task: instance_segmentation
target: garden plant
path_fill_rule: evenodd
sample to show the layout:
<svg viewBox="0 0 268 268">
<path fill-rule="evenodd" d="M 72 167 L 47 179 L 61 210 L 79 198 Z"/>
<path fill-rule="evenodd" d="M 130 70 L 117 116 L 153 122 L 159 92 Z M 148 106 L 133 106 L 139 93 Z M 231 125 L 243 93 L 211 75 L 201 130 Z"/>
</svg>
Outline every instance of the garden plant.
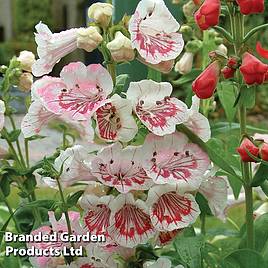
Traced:
<svg viewBox="0 0 268 268">
<path fill-rule="evenodd" d="M 8 66 L 1 66 L 2 80 L 0 86 L 0 123 L 1 137 L 8 149 L 0 148 L 0 199 L 8 216 L 3 217 L 0 236 L 1 250 L 0 267 L 8 267 L 135 268 L 172 268 L 268 268 L 268 207 L 266 202 L 253 203 L 259 190 L 266 199 L 268 189 L 268 130 L 251 127 L 248 123 L 248 111 L 255 107 L 257 94 L 265 90 L 268 79 L 268 51 L 263 43 L 255 38 L 267 28 L 268 24 L 255 25 L 248 29 L 246 22 L 254 16 L 264 16 L 265 0 L 209 0 L 173 1 L 183 4 L 184 19 L 179 21 L 166 6 L 168 0 L 140 0 L 133 14 L 126 15 L 117 23 L 113 18 L 114 6 L 109 2 L 92 4 L 88 10 L 89 23 L 87 27 L 73 28 L 54 34 L 45 23 L 36 21 L 35 35 L 37 60 L 31 51 L 22 51 L 18 57 L 14 56 Z M 33 162 L 29 150 L 34 143 L 35 151 L 46 138 L 43 131 L 54 123 L 63 136 L 53 154 L 42 153 L 44 158 Z M 96 49 L 103 55 L 103 63 L 86 65 L 82 62 L 71 62 L 64 66 L 58 76 L 51 76 L 54 67 L 63 57 L 77 49 L 90 53 Z M 10 91 L 14 85 L 31 94 L 23 100 L 28 110 L 19 125 L 15 121 L 14 97 Z M 133 61 L 138 61 L 148 69 L 146 80 L 134 81 L 126 74 L 117 72 L 123 65 L 131 65 Z M 241 227 L 228 216 L 231 195 L 234 203 L 242 194 L 244 199 Z M 233 228 L 217 230 L 210 229 L 209 220 L 216 219 Z M 218 107 L 222 107 L 226 116 L 215 123 L 211 116 Z M 49 241 L 23 240 L 27 235 L 47 235 Z M 12 197 L 20 200 L 17 208 L 10 204 Z M 38 194 L 43 187 L 47 192 L 46 196 Z M 86 234 L 91 234 L 92 241 L 86 241 Z M 8 237 L 12 232 L 13 240 L 8 242 Z M 72 255 L 74 249 L 82 251 Z M 49 191 L 57 192 L 54 197 Z M 52 241 L 53 233 L 57 239 Z"/>
</svg>

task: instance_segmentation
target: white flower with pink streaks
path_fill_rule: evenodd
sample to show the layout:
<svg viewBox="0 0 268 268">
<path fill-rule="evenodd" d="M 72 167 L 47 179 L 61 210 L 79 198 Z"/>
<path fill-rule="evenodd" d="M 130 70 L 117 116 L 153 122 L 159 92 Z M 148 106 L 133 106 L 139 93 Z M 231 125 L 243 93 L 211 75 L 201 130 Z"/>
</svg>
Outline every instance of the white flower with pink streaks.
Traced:
<svg viewBox="0 0 268 268">
<path fill-rule="evenodd" d="M 226 217 L 225 213 L 225 209 L 227 206 L 228 192 L 228 185 L 226 179 L 222 177 L 218 176 L 215 175 L 217 171 L 215 167 L 208 171 L 203 178 L 203 180 L 198 191 L 207 199 L 209 207 L 213 215 L 214 215 L 225 222 Z"/>
<path fill-rule="evenodd" d="M 111 238 L 108 232 L 108 228 L 110 225 L 110 220 L 111 210 L 109 206 L 112 201 L 114 200 L 114 196 L 108 195 L 100 197 L 93 195 L 84 195 L 81 200 L 80 204 L 84 212 L 83 218 L 84 230 L 91 233 L 93 235 L 104 235 L 106 239 L 105 243 L 100 244 L 100 246 L 106 246 L 111 242 Z"/>
<path fill-rule="evenodd" d="M 108 229 L 109 232 L 114 241 L 115 241 L 120 245 L 126 247 L 132 248 L 140 244 L 146 243 L 147 241 L 155 235 L 155 231 L 150 219 L 147 206 L 143 201 L 139 199 L 135 201 L 134 196 L 130 193 L 126 194 L 121 194 L 116 197 L 110 204 L 111 212 L 111 223 Z"/>
<path fill-rule="evenodd" d="M 190 109 L 188 110 L 189 116 L 188 120 L 184 123 L 189 129 L 201 139 L 205 142 L 207 142 L 211 137 L 211 133 L 209 121 L 204 115 L 199 112 L 200 100 L 195 94 L 192 98 L 192 105 Z"/>
<path fill-rule="evenodd" d="M 174 59 L 183 51 L 184 42 L 181 34 L 177 32 L 180 28 L 179 24 L 172 15 L 166 6 L 163 0 L 141 0 L 138 5 L 134 14 L 129 21 L 129 31 L 131 35 L 132 46 L 137 49 L 140 55 L 148 62 L 153 64 L 157 64 L 163 61 Z"/>
<path fill-rule="evenodd" d="M 33 74 L 38 77 L 51 72 L 55 64 L 62 58 L 73 51 L 77 48 L 77 28 L 72 29 L 53 34 L 46 24 L 41 22 L 35 26 L 37 33 L 35 33 L 35 40 L 37 44 L 37 52 L 39 59 L 33 64 L 32 69 Z"/>
<path fill-rule="evenodd" d="M 188 118 L 187 108 L 186 104 L 176 98 L 170 96 L 172 92 L 172 84 L 165 82 L 158 83 L 154 81 L 150 80 L 143 80 L 139 82 L 131 82 L 129 88 L 127 92 L 127 98 L 132 101 L 133 109 L 143 124 L 152 132 L 157 135 L 162 136 L 175 132 L 176 125 L 179 124 L 184 123 Z"/>
<path fill-rule="evenodd" d="M 131 101 L 122 98 L 116 94 L 111 97 L 111 99 L 97 110 L 95 114 L 96 121 L 97 125 L 96 130 L 99 137 L 107 141 L 115 141 L 119 140 L 123 142 L 127 142 L 133 139 L 137 133 L 138 129 L 137 125 L 132 115 L 132 108 Z"/>
<path fill-rule="evenodd" d="M 5 109 L 5 104 L 1 99 L 0 101 L 0 131 L 2 130 L 4 126 L 5 117 L 4 113 L 5 114 L 6 107 Z"/>
<path fill-rule="evenodd" d="M 92 160 L 91 165 L 91 169 L 92 175 L 96 177 L 102 183 L 111 187 L 115 187 L 118 191 L 122 193 L 126 193 L 132 190 L 147 190 L 151 187 L 153 183 L 152 179 L 148 177 L 143 167 L 143 159 L 142 155 L 143 153 L 140 149 L 140 147 L 134 146 L 129 146 L 123 149 L 121 143 L 114 143 L 98 152 L 97 156 Z"/>
<path fill-rule="evenodd" d="M 149 190 L 148 197 L 146 203 L 149 208 L 150 216 L 153 225 L 156 230 L 163 231 L 172 231 L 177 229 L 184 228 L 190 225 L 195 222 L 197 218 L 200 213 L 199 207 L 195 200 L 194 196 L 188 193 L 185 193 L 184 190 L 177 185 L 169 185 L 157 185 L 153 187 Z"/>
<path fill-rule="evenodd" d="M 32 90 L 35 97 L 37 98 L 45 105 L 46 109 L 56 114 L 60 115 L 64 114 L 70 116 L 71 119 L 78 120 L 88 120 L 100 106 L 107 102 L 107 96 L 112 92 L 113 86 L 112 79 L 107 70 L 99 64 L 92 64 L 86 67 L 83 63 L 79 62 L 71 63 L 63 68 L 60 74 L 60 78 L 55 78 L 46 76 L 37 81 L 34 85 Z"/>
<path fill-rule="evenodd" d="M 202 181 L 202 177 L 206 172 L 210 163 L 208 156 L 198 145 L 188 142 L 188 138 L 184 134 L 176 132 L 172 134 L 161 137 L 151 134 L 147 135 L 142 150 L 144 154 L 145 161 L 143 166 L 149 177 L 151 177 L 156 184 L 177 184 L 180 186 L 186 187 L 190 190 L 194 190 L 198 189 Z"/>
</svg>

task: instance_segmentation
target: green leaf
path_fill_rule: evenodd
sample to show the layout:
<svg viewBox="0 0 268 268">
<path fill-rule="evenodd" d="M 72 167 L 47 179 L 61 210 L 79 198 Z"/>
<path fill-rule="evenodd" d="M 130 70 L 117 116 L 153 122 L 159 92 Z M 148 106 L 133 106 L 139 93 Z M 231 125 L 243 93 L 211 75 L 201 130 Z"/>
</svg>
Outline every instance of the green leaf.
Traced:
<svg viewBox="0 0 268 268">
<path fill-rule="evenodd" d="M 47 208 L 45 209 L 51 210 L 56 202 L 55 200 L 35 200 L 37 201 L 30 202 L 24 205 L 26 207 L 35 207 L 39 208 L 40 207 Z"/>
<path fill-rule="evenodd" d="M 83 195 L 84 191 L 82 190 L 79 191 L 73 194 L 68 196 L 66 202 L 69 208 L 70 208 L 76 205 L 80 197 Z"/>
<path fill-rule="evenodd" d="M 10 142 L 14 142 L 18 140 L 19 135 L 20 137 L 21 130 L 19 129 L 18 129 L 11 131 L 8 135 L 8 139 Z"/>
<path fill-rule="evenodd" d="M 262 256 L 256 251 L 251 250 L 247 249 L 242 249 L 233 252 L 227 256 L 224 260 L 225 268 L 264 268 L 264 260 Z"/>
<path fill-rule="evenodd" d="M 239 103 L 244 105 L 246 108 L 251 109 L 255 106 L 256 99 L 255 101 L 256 95 L 256 88 L 254 86 L 248 87 L 246 85 L 241 88 L 241 96 L 239 100 Z"/>
<path fill-rule="evenodd" d="M 13 214 L 14 215 L 14 211 L 12 215 L 10 215 L 8 219 L 2 227 L 0 231 L 0 246 L 1 246 L 4 235 L 9 223 L 12 218 Z"/>
<path fill-rule="evenodd" d="M 251 186 L 256 187 L 261 185 L 264 181 L 268 179 L 268 166 L 262 163 L 261 163 L 259 167 L 252 180 Z"/>
<path fill-rule="evenodd" d="M 162 80 L 162 76 L 161 72 L 158 71 L 149 67 L 148 68 L 148 72 L 147 79 L 150 79 L 157 82 L 161 82 Z"/>
<path fill-rule="evenodd" d="M 193 69 L 191 72 L 185 75 L 184 75 L 177 80 L 172 82 L 173 85 L 176 86 L 180 86 L 186 83 L 192 82 L 193 81 L 201 74 L 202 70 L 198 69 Z"/>
<path fill-rule="evenodd" d="M 195 198 L 199 206 L 201 213 L 202 214 L 208 215 L 212 216 L 212 213 L 208 205 L 208 201 L 206 199 L 201 193 L 197 193 Z"/>
<path fill-rule="evenodd" d="M 114 93 L 119 94 L 124 91 L 125 87 L 126 84 L 128 79 L 129 79 L 129 75 L 127 74 L 121 74 L 116 77 L 116 82 L 114 90 Z"/>
<path fill-rule="evenodd" d="M 232 122 L 236 113 L 236 110 L 237 108 L 233 106 L 236 97 L 235 96 L 235 88 L 233 84 L 229 82 L 220 82 L 218 86 L 217 91 L 220 101 L 225 111 L 226 116 L 229 122 Z"/>
<path fill-rule="evenodd" d="M 268 24 L 263 24 L 261 25 L 256 27 L 249 31 L 244 38 L 243 43 L 248 41 L 253 35 L 259 31 L 264 30 L 266 28 L 268 28 Z"/>
<path fill-rule="evenodd" d="M 186 263 L 189 267 L 190 268 L 201 268 L 201 249 L 204 245 L 204 239 L 202 236 L 190 237 L 186 237 L 180 236 L 174 241 L 174 245 L 178 254 L 184 263 Z"/>
<path fill-rule="evenodd" d="M 237 177 L 236 177 L 232 175 L 228 175 L 227 177 L 230 185 L 232 189 L 235 199 L 237 199 L 238 198 L 241 191 L 242 185 L 243 185 L 242 181 L 238 180 Z"/>
</svg>

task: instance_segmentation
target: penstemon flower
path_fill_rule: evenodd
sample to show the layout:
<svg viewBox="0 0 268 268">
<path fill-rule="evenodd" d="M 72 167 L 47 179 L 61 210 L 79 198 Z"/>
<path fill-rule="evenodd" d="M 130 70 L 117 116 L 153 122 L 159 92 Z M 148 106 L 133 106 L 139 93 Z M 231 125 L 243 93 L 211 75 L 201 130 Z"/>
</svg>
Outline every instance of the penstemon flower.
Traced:
<svg viewBox="0 0 268 268">
<path fill-rule="evenodd" d="M 38 77 L 51 72 L 55 64 L 62 58 L 73 51 L 77 48 L 77 29 L 72 29 L 53 34 L 50 30 L 47 25 L 41 22 L 35 26 L 37 32 L 35 35 L 35 40 L 37 44 L 37 51 L 39 58 L 32 66 L 32 71 L 34 75 Z"/>
<path fill-rule="evenodd" d="M 5 109 L 5 104 L 1 99 L 0 102 L 0 132 L 4 126 L 5 116 L 4 116 L 6 108 Z"/>
<path fill-rule="evenodd" d="M 48 110 L 59 115 L 68 115 L 71 119 L 80 120 L 88 120 L 98 108 L 107 102 L 108 102 L 107 97 L 112 91 L 113 85 L 112 79 L 107 70 L 99 64 L 93 64 L 86 67 L 83 63 L 79 62 L 71 63 L 63 68 L 60 74 L 60 78 L 56 78 L 45 76 L 36 82 L 33 87 L 33 94 L 39 98 L 46 108 Z"/>
<path fill-rule="evenodd" d="M 177 32 L 180 27 L 179 23 L 175 19 L 169 11 L 163 0 L 141 0 L 138 5 L 134 14 L 129 21 L 129 30 L 133 47 L 137 49 L 142 58 L 149 63 L 153 64 L 157 64 L 163 61 L 174 59 L 180 54 L 184 46 L 184 42 L 181 34 Z"/>
<path fill-rule="evenodd" d="M 111 187 L 115 187 L 118 191 L 122 193 L 126 193 L 132 190 L 147 190 L 151 187 L 153 183 L 152 179 L 148 177 L 143 167 L 143 161 L 142 152 L 140 147 L 129 146 L 123 149 L 121 143 L 115 143 L 99 151 L 96 157 L 92 160 L 91 165 L 91 169 L 92 175 L 96 177 L 102 183 Z"/>
<path fill-rule="evenodd" d="M 148 134 L 144 143 L 143 150 L 146 155 L 146 159 L 144 163 L 144 167 L 149 177 L 151 177 L 156 184 L 176 184 L 180 186 L 185 186 L 192 190 L 197 189 L 200 185 L 202 180 L 201 176 L 204 175 L 210 163 L 209 159 L 206 153 L 203 151 L 195 144 L 188 142 L 188 138 L 182 133 L 175 133 L 162 137 L 156 136 L 152 134 Z"/>
<path fill-rule="evenodd" d="M 176 98 L 170 96 L 172 91 L 172 87 L 170 83 L 164 82 L 158 83 L 151 80 L 143 80 L 139 82 L 131 82 L 129 88 L 127 92 L 127 98 L 132 101 L 134 111 L 143 124 L 152 132 L 157 135 L 162 136 L 175 132 L 175 128 L 177 124 L 183 123 L 187 121 L 188 117 L 186 104 Z"/>
<path fill-rule="evenodd" d="M 98 109 L 95 114 L 96 124 L 97 122 L 96 131 L 99 137 L 107 141 L 116 141 L 118 140 L 123 142 L 127 142 L 133 139 L 138 132 L 138 128 L 136 123 L 132 115 L 132 108 L 131 101 L 126 99 L 121 98 L 119 95 L 115 94 L 108 100 L 110 101 L 106 103 L 99 108 Z"/>
</svg>

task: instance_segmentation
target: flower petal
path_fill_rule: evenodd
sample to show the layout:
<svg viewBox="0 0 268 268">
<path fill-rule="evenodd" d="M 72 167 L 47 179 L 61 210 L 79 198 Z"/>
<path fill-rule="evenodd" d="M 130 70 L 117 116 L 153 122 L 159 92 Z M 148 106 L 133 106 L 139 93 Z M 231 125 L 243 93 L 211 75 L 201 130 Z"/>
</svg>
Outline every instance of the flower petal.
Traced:
<svg viewBox="0 0 268 268">
<path fill-rule="evenodd" d="M 266 59 L 268 59 L 268 49 L 264 49 L 259 41 L 258 43 L 257 41 L 256 46 L 256 50 L 258 54 L 262 57 Z"/>
<path fill-rule="evenodd" d="M 184 228 L 195 222 L 200 212 L 198 205 L 195 200 L 194 196 L 190 194 L 179 193 L 177 185 L 170 185 L 160 186 L 161 185 L 152 187 L 149 191 L 148 196 L 146 203 L 150 208 L 150 217 L 153 224 L 156 229 L 160 231 L 172 231 L 176 229 Z"/>
<path fill-rule="evenodd" d="M 147 208 L 144 202 L 140 200 L 135 201 L 132 194 L 128 193 L 129 194 L 121 194 L 116 197 L 112 203 L 111 201 L 110 207 L 112 212 L 111 217 L 111 224 L 109 228 L 109 232 L 112 237 L 116 242 L 122 246 L 133 248 L 139 244 L 145 243 L 153 236 L 155 232 L 150 220 L 150 218 L 147 212 Z"/>
<path fill-rule="evenodd" d="M 4 125 L 5 118 L 4 115 L 6 109 L 5 108 L 5 104 L 1 99 L 0 101 L 0 131 L 3 129 Z"/>
</svg>

